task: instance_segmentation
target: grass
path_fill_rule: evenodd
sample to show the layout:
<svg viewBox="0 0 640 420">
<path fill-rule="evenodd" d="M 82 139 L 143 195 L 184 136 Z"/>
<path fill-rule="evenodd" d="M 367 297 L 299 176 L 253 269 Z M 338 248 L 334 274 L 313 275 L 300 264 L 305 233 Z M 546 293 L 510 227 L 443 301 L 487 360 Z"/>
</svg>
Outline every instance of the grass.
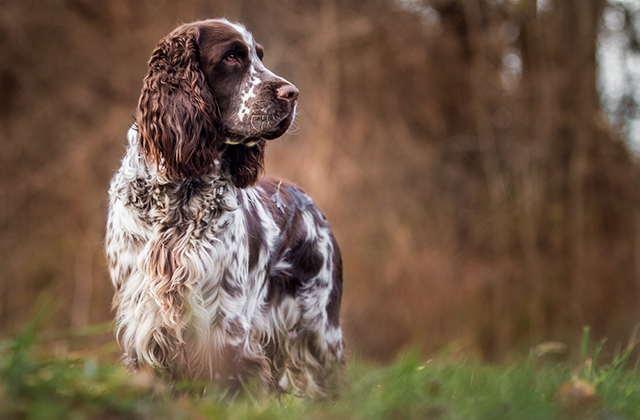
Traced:
<svg viewBox="0 0 640 420">
<path fill-rule="evenodd" d="M 640 378 L 637 364 L 630 366 L 635 340 L 635 334 L 628 346 L 616 352 L 609 364 L 598 364 L 605 342 L 591 346 L 587 328 L 580 353 L 572 362 L 551 361 L 548 354 L 538 355 L 505 365 L 490 366 L 466 357 L 443 357 L 421 362 L 417 352 L 408 352 L 387 367 L 376 367 L 360 361 L 351 361 L 348 366 L 349 384 L 334 401 L 314 401 L 289 395 L 256 400 L 250 396 L 232 398 L 201 383 L 166 384 L 160 382 L 147 373 L 127 374 L 117 362 L 104 362 L 95 357 L 54 357 L 44 351 L 34 321 L 17 338 L 0 344 L 0 419 L 192 419 L 354 419 L 465 419 L 589 419 L 628 420 L 640 418 Z"/>
</svg>

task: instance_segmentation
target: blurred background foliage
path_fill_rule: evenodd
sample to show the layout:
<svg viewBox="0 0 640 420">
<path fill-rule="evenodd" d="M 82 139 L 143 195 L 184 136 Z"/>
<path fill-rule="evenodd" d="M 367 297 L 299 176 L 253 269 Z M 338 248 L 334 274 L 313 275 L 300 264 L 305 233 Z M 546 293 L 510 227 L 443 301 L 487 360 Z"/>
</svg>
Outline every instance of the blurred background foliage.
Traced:
<svg viewBox="0 0 640 420">
<path fill-rule="evenodd" d="M 630 1 L 580 0 L 208 0 L 2 0 L 0 8 L 0 334 L 15 334 L 43 290 L 56 296 L 62 308 L 50 322 L 50 328 L 79 327 L 111 320 L 112 288 L 104 261 L 103 242 L 109 180 L 119 165 L 149 57 L 157 41 L 182 22 L 221 16 L 244 23 L 266 49 L 265 65 L 298 85 L 301 92 L 296 129 L 268 147 L 267 173 L 293 181 L 308 192 L 326 213 L 344 253 L 345 279 L 342 319 L 350 349 L 371 359 L 389 360 L 404 346 L 418 345 L 427 353 L 455 344 L 488 360 L 499 360 L 549 339 L 578 344 L 583 325 L 591 325 L 593 335 L 626 341 L 640 316 L 640 167 L 630 146 L 636 110 L 634 60 L 639 49 L 637 8 Z M 618 51 L 613 71 L 601 69 L 607 52 Z"/>
</svg>

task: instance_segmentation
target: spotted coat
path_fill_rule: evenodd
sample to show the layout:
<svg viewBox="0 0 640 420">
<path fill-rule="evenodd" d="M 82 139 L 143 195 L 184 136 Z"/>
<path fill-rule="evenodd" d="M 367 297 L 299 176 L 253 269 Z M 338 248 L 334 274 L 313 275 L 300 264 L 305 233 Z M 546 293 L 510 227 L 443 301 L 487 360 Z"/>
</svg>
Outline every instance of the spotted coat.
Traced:
<svg viewBox="0 0 640 420">
<path fill-rule="evenodd" d="M 260 59 L 261 48 L 241 25 L 218 20 L 201 22 L 177 32 L 188 35 L 184 44 L 198 49 L 195 54 L 179 51 L 197 61 L 195 80 L 201 83 L 195 100 L 191 95 L 186 102 L 173 89 L 164 94 L 156 81 L 166 76 L 152 66 L 165 70 L 169 58 L 159 63 L 153 60 L 168 48 L 160 43 L 150 63 L 151 69 L 141 96 L 137 121 L 127 134 L 128 144 L 123 162 L 111 181 L 106 246 L 110 274 L 115 287 L 116 331 L 127 365 L 134 369 L 143 366 L 161 369 L 175 378 L 207 379 L 235 388 L 253 377 L 265 388 L 324 396 L 339 380 L 343 362 L 343 344 L 339 315 L 342 287 L 342 266 L 339 248 L 323 214 L 305 193 L 288 183 L 269 178 L 257 182 L 265 139 L 279 137 L 293 120 L 297 89 L 264 68 Z M 216 67 L 219 59 L 213 48 L 237 32 L 235 42 L 244 42 L 246 53 L 233 69 Z M 149 110 L 163 107 L 185 113 L 202 100 L 201 108 L 212 115 L 190 117 L 153 114 Z M 223 88 L 214 86 L 222 80 L 234 94 L 227 99 Z M 202 133 L 212 125 L 215 132 L 202 139 Z M 213 154 L 207 158 L 201 148 L 208 146 Z M 178 137 L 187 133 L 199 134 L 187 140 Z M 197 129 L 185 126 L 192 119 Z M 171 69 L 169 78 L 180 72 Z M 211 96 L 216 106 L 206 103 Z M 187 104 L 176 106 L 178 98 Z"/>
</svg>

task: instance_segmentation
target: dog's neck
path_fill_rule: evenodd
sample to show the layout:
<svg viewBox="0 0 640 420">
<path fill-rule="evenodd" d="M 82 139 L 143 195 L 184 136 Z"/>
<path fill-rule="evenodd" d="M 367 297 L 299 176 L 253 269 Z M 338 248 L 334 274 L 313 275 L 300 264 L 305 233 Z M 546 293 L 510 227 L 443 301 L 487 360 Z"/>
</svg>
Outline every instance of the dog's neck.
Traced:
<svg viewBox="0 0 640 420">
<path fill-rule="evenodd" d="M 218 161 L 214 162 L 211 172 L 201 177 L 188 179 L 171 180 L 161 174 L 161 170 L 157 169 L 155 164 L 146 161 L 139 146 L 137 128 L 133 125 L 127 135 L 129 145 L 121 166 L 111 186 L 114 193 L 122 197 L 126 204 L 136 208 L 139 216 L 151 225 L 163 224 L 174 225 L 192 225 L 197 233 L 200 227 L 217 225 L 214 220 L 220 218 L 224 213 L 238 209 L 238 191 L 232 182 L 227 166 Z"/>
</svg>

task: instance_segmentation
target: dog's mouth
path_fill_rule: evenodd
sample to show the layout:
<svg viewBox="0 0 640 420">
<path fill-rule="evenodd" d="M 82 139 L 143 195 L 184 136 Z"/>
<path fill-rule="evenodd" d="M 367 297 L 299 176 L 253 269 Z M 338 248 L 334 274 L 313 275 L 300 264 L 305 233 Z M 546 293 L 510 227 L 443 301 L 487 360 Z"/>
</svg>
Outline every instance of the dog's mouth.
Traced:
<svg viewBox="0 0 640 420">
<path fill-rule="evenodd" d="M 282 119 L 276 126 L 272 131 L 266 133 L 261 137 L 267 140 L 272 140 L 280 137 L 287 132 L 293 121 L 295 114 L 295 106 L 291 112 Z"/>
<path fill-rule="evenodd" d="M 287 132 L 293 121 L 295 116 L 295 106 L 292 106 L 289 112 L 279 118 L 275 115 L 269 113 L 261 114 L 256 114 L 249 116 L 248 123 L 240 129 L 227 128 L 224 132 L 225 143 L 230 144 L 239 144 L 252 145 L 258 139 L 272 140 L 280 137 Z"/>
</svg>

